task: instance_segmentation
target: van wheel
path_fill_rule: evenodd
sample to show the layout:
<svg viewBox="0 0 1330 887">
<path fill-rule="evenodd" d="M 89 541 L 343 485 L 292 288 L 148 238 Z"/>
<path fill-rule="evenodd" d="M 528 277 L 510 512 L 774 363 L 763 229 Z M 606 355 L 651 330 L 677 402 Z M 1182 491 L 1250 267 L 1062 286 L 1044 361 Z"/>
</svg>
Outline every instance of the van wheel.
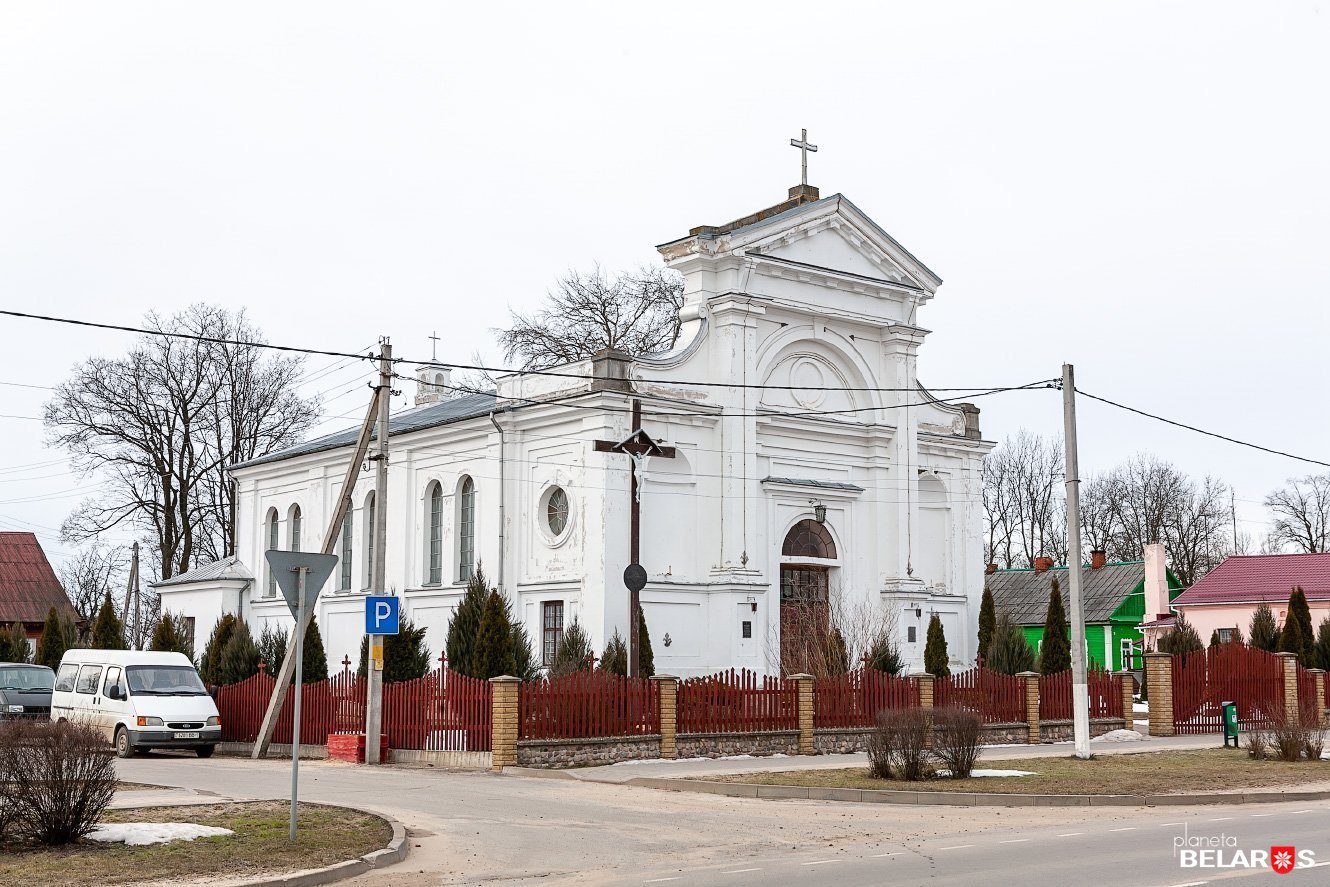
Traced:
<svg viewBox="0 0 1330 887">
<path fill-rule="evenodd" d="M 134 756 L 137 750 L 130 742 L 128 731 L 123 727 L 118 727 L 115 736 L 115 747 L 116 753 L 119 758 L 130 758 Z"/>
<path fill-rule="evenodd" d="M 195 751 L 199 758 L 210 758 L 213 754 L 215 747 L 210 745 L 206 746 L 201 746 L 196 748 Z"/>
</svg>

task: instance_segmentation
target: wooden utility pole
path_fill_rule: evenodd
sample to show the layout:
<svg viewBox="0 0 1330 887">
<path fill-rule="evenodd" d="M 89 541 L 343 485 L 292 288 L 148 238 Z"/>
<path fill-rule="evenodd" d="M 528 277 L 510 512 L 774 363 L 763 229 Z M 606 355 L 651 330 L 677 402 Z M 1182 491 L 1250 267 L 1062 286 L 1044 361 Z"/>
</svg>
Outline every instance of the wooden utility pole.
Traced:
<svg viewBox="0 0 1330 887">
<path fill-rule="evenodd" d="M 377 389 L 371 399 L 342 483 L 340 495 L 326 530 L 321 553 L 334 554 L 344 518 L 351 505 L 354 484 L 366 454 L 379 409 L 381 399 Z M 276 681 L 260 730 L 253 747 L 252 758 L 260 758 L 266 756 L 295 669 L 297 640 L 303 636 L 318 607 L 310 606 L 288 640 L 287 652 L 275 677 Z"/>
<path fill-rule="evenodd" d="M 1077 430 L 1075 408 L 1074 367 L 1069 364 L 1063 364 L 1062 381 L 1064 413 L 1065 465 L 1067 510 L 1068 558 L 1068 574 L 1071 632 L 1073 720 L 1075 757 L 1085 760 L 1090 759 L 1088 699 L 1085 628 L 1081 596 L 1081 554 Z"/>
<path fill-rule="evenodd" d="M 640 493 L 637 469 L 640 462 L 648 455 L 671 459 L 676 456 L 675 447 L 658 445 L 641 427 L 641 401 L 635 398 L 632 402 L 631 424 L 632 428 L 628 437 L 620 441 L 597 440 L 593 442 L 595 452 L 625 453 L 630 456 L 630 565 L 640 565 Z M 629 656 L 629 674 L 633 677 L 641 677 L 640 656 L 640 630 L 641 614 L 639 590 L 633 589 L 630 593 Z"/>
<path fill-rule="evenodd" d="M 371 595 L 383 596 L 385 589 L 386 547 L 387 542 L 390 403 L 392 376 L 392 349 L 387 337 L 381 339 L 378 423 L 378 452 L 370 458 L 376 462 L 376 478 L 374 520 L 372 529 L 374 536 L 374 557 L 371 566 Z M 371 635 L 368 642 L 366 725 L 366 764 L 380 764 L 380 742 L 383 698 L 382 635 Z"/>
<path fill-rule="evenodd" d="M 132 555 L 130 572 L 127 584 L 120 620 L 127 642 L 133 637 L 129 630 L 128 617 L 132 598 L 137 596 L 139 585 L 138 575 L 139 571 L 139 542 L 134 542 L 132 546 Z"/>
</svg>

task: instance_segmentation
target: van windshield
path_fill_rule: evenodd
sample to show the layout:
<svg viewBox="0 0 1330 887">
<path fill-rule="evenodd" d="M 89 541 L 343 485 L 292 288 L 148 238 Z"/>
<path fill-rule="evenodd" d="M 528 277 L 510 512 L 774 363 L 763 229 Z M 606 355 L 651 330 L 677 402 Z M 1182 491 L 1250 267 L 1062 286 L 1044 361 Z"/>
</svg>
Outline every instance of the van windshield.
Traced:
<svg viewBox="0 0 1330 887">
<path fill-rule="evenodd" d="M 47 667 L 14 667 L 0 667 L 0 690 L 39 691 L 51 691 L 54 686 L 54 673 Z"/>
<path fill-rule="evenodd" d="M 207 695 L 207 691 L 194 668 L 186 666 L 129 666 L 126 670 L 128 684 L 132 695 Z"/>
</svg>

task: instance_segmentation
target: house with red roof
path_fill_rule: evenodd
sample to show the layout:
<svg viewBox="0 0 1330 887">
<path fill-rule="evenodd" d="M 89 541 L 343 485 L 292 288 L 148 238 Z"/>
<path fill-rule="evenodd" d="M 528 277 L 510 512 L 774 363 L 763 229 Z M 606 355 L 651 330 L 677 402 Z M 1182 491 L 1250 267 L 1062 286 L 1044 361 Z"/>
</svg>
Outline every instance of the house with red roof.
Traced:
<svg viewBox="0 0 1330 887">
<path fill-rule="evenodd" d="M 1253 612 L 1262 603 L 1268 604 L 1281 626 L 1287 615 L 1287 603 L 1294 587 L 1301 587 L 1306 594 L 1314 627 L 1330 614 L 1330 553 L 1242 555 L 1231 556 L 1173 600 L 1173 609 L 1185 615 L 1205 642 L 1216 629 L 1222 640 L 1227 640 L 1233 629 L 1238 626 L 1246 638 Z"/>
<path fill-rule="evenodd" d="M 23 624 L 28 637 L 34 641 L 39 638 L 50 609 L 54 606 L 58 613 L 78 622 L 79 618 L 35 535 L 30 532 L 0 532 L 0 626 L 7 627 L 15 622 Z"/>
</svg>

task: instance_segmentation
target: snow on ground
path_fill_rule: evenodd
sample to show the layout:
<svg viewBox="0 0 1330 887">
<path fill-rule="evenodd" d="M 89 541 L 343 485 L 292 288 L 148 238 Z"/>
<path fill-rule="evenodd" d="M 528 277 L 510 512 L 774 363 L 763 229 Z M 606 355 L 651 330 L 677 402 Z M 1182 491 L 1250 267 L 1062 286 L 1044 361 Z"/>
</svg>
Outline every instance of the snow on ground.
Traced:
<svg viewBox="0 0 1330 887">
<path fill-rule="evenodd" d="M 1028 771 L 1004 769 L 974 769 L 971 773 L 971 777 L 1019 777 L 1037 775 L 1036 773 Z M 935 771 L 938 777 L 950 777 L 950 770 L 943 769 Z"/>
<path fill-rule="evenodd" d="M 87 835 L 88 839 L 101 842 L 115 842 L 124 843 L 130 846 L 141 846 L 182 840 L 191 841 L 197 838 L 230 835 L 234 833 L 229 829 L 206 826 L 190 823 L 166 822 L 161 823 L 145 822 L 102 824 Z"/>
<path fill-rule="evenodd" d="M 653 764 L 695 763 L 702 761 L 717 760 L 717 761 L 751 759 L 760 757 L 764 759 L 786 758 L 790 756 L 782 753 L 776 753 L 769 755 L 761 755 L 743 754 L 715 757 L 703 757 L 668 759 L 637 759 L 616 762 L 610 766 Z"/>
<path fill-rule="evenodd" d="M 1133 703 L 1133 713 L 1149 713 L 1149 706 L 1148 702 L 1140 702 L 1138 701 Z"/>
<path fill-rule="evenodd" d="M 1093 737 L 1091 741 L 1119 742 L 1136 741 L 1140 741 L 1146 738 L 1142 733 L 1134 730 L 1119 729 L 1107 732 L 1097 737 Z"/>
</svg>

